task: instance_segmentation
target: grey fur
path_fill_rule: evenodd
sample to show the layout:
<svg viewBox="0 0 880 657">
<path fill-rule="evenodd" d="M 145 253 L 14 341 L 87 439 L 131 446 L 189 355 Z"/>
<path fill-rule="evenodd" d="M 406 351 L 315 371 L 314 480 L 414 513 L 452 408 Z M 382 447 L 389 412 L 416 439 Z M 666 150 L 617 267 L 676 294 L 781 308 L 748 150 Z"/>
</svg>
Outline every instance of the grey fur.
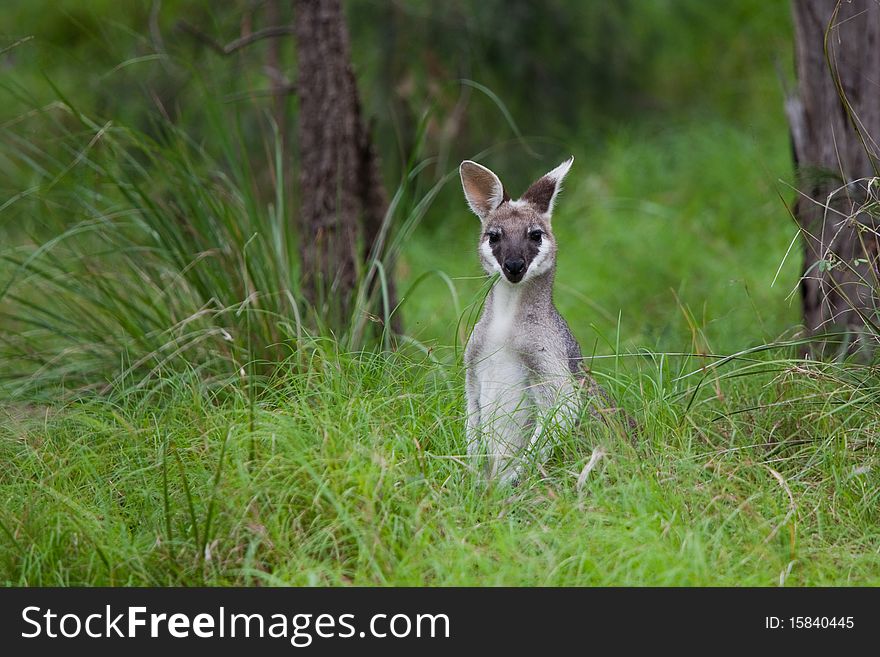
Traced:
<svg viewBox="0 0 880 657">
<path fill-rule="evenodd" d="M 604 398 L 604 394 L 582 367 L 581 347 L 553 303 L 553 285 L 556 267 L 556 242 L 551 229 L 550 213 L 561 182 L 571 163 L 571 159 L 533 184 L 530 190 L 539 190 L 539 194 L 527 194 L 517 201 L 510 201 L 496 176 L 486 168 L 465 161 L 460 170 L 467 201 L 481 219 L 483 229 L 478 249 L 485 272 L 500 275 L 487 297 L 483 311 L 471 335 L 465 350 L 468 454 L 476 457 L 485 447 L 489 476 L 508 483 L 517 480 L 527 459 L 546 460 L 557 432 L 570 430 L 576 423 L 583 405 L 585 386 L 589 395 Z M 524 261 L 524 271 L 519 272 L 519 261 Z"/>
</svg>

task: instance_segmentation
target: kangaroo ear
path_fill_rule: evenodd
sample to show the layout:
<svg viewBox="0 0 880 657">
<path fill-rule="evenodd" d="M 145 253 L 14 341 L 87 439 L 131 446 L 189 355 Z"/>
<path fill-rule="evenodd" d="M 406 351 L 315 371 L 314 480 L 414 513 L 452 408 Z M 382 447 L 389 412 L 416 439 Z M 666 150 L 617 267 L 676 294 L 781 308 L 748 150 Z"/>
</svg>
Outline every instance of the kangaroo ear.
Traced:
<svg viewBox="0 0 880 657">
<path fill-rule="evenodd" d="M 568 159 L 533 183 L 521 198 L 521 200 L 530 202 L 541 214 L 551 215 L 557 195 L 561 189 L 561 183 L 568 172 L 574 160 L 573 156 Z"/>
<path fill-rule="evenodd" d="M 472 161 L 466 160 L 460 164 L 460 175 L 465 197 L 472 211 L 483 221 L 488 215 L 492 211 L 509 199 L 499 178 L 489 169 Z"/>
</svg>

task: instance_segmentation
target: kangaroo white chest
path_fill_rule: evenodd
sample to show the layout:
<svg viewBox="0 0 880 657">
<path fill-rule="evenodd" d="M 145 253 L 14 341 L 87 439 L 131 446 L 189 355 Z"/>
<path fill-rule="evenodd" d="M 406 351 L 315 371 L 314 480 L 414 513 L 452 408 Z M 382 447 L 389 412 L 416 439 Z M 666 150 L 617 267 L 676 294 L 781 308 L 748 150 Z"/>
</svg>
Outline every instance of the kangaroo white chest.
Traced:
<svg viewBox="0 0 880 657">
<path fill-rule="evenodd" d="M 515 336 L 515 321 L 522 299 L 522 289 L 515 289 L 500 279 L 493 288 L 491 294 L 491 304 L 487 318 L 488 322 L 485 331 L 485 347 L 494 346 L 504 347 L 510 346 Z"/>
<path fill-rule="evenodd" d="M 527 441 L 532 420 L 532 404 L 529 392 L 529 373 L 520 354 L 515 350 L 515 320 L 517 308 L 520 300 L 518 292 L 501 283 L 493 291 L 492 305 L 485 330 L 485 337 L 475 365 L 477 375 L 481 426 L 490 454 L 504 453 L 513 448 L 522 447 Z"/>
</svg>

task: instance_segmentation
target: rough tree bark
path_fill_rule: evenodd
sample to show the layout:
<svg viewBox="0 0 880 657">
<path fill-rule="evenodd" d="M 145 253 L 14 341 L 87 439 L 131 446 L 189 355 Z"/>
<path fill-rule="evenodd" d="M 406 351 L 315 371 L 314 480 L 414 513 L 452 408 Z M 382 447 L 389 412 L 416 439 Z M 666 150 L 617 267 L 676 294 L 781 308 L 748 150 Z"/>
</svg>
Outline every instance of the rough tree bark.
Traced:
<svg viewBox="0 0 880 657">
<path fill-rule="evenodd" d="M 877 175 L 880 130 L 880 5 L 874 0 L 792 0 L 798 93 L 785 101 L 800 192 L 793 211 L 804 236 L 804 267 L 801 283 L 804 323 L 810 336 L 840 331 L 850 336 L 837 341 L 839 353 L 852 353 L 863 342 L 852 337 L 865 334 L 866 323 L 876 322 L 878 244 L 874 218 L 865 209 L 874 192 L 866 181 Z M 814 353 L 830 351 L 832 340 L 817 344 Z"/>
<path fill-rule="evenodd" d="M 368 262 L 372 251 L 383 255 L 381 228 L 388 206 L 377 155 L 368 129 L 363 120 L 356 82 L 351 65 L 350 41 L 340 0 L 294 0 L 295 26 L 298 55 L 297 89 L 299 100 L 300 205 L 302 286 L 307 299 L 319 309 L 333 328 L 342 327 L 352 311 L 352 302 L 361 262 Z M 389 303 L 392 309 L 396 304 L 393 277 L 389 276 Z M 375 272 L 364 271 L 369 284 L 376 281 Z M 365 252 L 358 254 L 359 241 Z"/>
</svg>

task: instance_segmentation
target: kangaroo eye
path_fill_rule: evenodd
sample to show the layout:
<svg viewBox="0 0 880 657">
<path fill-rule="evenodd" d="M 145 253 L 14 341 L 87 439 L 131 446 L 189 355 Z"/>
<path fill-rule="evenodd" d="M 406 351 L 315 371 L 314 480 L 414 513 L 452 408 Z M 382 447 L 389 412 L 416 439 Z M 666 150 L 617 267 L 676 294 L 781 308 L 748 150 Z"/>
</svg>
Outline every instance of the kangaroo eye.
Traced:
<svg viewBox="0 0 880 657">
<path fill-rule="evenodd" d="M 543 233 L 540 229 L 536 229 L 529 232 L 529 238 L 536 242 L 540 242 L 542 238 Z"/>
<path fill-rule="evenodd" d="M 501 235 L 497 232 L 489 232 L 491 233 L 487 233 L 489 242 L 491 244 L 496 244 L 499 240 Z"/>
</svg>

